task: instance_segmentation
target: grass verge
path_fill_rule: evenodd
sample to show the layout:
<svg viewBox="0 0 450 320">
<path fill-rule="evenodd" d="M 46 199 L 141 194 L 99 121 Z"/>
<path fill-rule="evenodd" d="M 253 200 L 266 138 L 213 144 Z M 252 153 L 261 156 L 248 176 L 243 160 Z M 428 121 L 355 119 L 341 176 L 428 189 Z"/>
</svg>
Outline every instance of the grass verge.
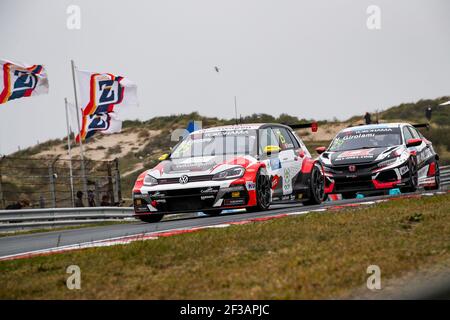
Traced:
<svg viewBox="0 0 450 320">
<path fill-rule="evenodd" d="M 124 246 L 88 249 L 64 254 L 21 260 L 0 262 L 0 298 L 77 299 L 81 298 L 110 299 L 279 299 L 328 298 L 346 297 L 366 283 L 368 265 L 380 265 L 383 280 L 398 278 L 405 274 L 444 263 L 450 259 L 450 216 L 449 212 L 450 194 L 437 196 L 389 201 L 372 207 L 315 213 L 220 229 L 211 229 L 189 234 L 134 243 Z M 65 272 L 67 267 L 74 264 L 81 268 L 81 290 L 68 290 L 65 283 L 68 276 Z"/>
</svg>

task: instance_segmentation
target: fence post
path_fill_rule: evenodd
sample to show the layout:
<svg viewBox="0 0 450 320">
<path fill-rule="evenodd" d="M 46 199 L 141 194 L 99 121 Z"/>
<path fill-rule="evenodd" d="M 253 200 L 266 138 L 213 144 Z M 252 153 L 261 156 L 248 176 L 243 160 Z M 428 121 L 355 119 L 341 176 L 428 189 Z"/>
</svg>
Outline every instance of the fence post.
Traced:
<svg viewBox="0 0 450 320">
<path fill-rule="evenodd" d="M 5 201 L 3 196 L 2 181 L 2 164 L 3 158 L 0 158 L 0 209 L 5 209 Z"/>
<path fill-rule="evenodd" d="M 95 198 L 96 206 L 100 206 L 101 200 L 100 202 L 99 188 L 99 184 L 97 178 L 95 181 L 95 192 L 94 190 Z"/>
<path fill-rule="evenodd" d="M 108 185 L 108 193 L 111 200 L 111 203 L 114 204 L 115 202 L 114 188 L 113 184 L 112 173 L 111 163 L 109 160 L 107 163 Z"/>
<path fill-rule="evenodd" d="M 117 158 L 114 159 L 115 169 L 115 183 L 117 191 L 118 199 L 119 204 L 123 203 L 122 202 L 121 185 L 120 174 L 119 166 L 119 162 Z"/>
<path fill-rule="evenodd" d="M 54 174 L 53 167 L 51 164 L 49 167 L 49 172 L 50 190 L 52 203 L 52 207 L 55 208 L 56 208 L 56 200 L 55 183 L 55 179 Z"/>
</svg>

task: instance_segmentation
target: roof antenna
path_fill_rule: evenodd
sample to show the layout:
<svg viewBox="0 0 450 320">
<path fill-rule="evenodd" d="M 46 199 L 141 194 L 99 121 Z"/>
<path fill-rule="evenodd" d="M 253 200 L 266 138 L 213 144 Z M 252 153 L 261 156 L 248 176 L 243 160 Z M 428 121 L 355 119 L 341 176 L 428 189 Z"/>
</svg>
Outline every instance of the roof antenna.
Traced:
<svg viewBox="0 0 450 320">
<path fill-rule="evenodd" d="M 235 95 L 234 97 L 235 113 L 235 123 L 237 126 L 238 122 L 237 107 L 237 99 Z"/>
</svg>

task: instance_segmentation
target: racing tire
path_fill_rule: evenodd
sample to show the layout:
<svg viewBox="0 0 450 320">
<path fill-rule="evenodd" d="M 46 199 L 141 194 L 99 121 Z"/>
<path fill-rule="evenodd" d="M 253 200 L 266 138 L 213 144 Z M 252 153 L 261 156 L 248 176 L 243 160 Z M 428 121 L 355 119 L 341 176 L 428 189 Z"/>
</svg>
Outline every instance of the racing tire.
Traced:
<svg viewBox="0 0 450 320">
<path fill-rule="evenodd" d="M 418 172 L 415 158 L 410 158 L 408 162 L 408 171 L 409 173 L 408 186 L 400 188 L 401 192 L 414 192 L 417 190 L 418 186 Z"/>
<path fill-rule="evenodd" d="M 435 165 L 436 165 L 435 178 L 435 184 L 434 186 L 424 187 L 425 190 L 436 190 L 440 188 L 440 170 L 438 162 L 436 160 Z"/>
<path fill-rule="evenodd" d="M 216 216 L 220 215 L 220 214 L 222 211 L 222 209 L 216 209 L 212 210 L 208 210 L 203 213 L 207 214 L 209 216 Z"/>
<path fill-rule="evenodd" d="M 313 170 L 312 168 L 311 174 L 309 190 L 309 199 L 303 203 L 305 204 L 303 205 L 316 205 L 321 204 L 325 196 L 325 191 L 324 193 L 325 185 L 325 180 L 322 171 L 318 165 L 314 165 Z"/>
<path fill-rule="evenodd" d="M 161 221 L 162 217 L 163 219 L 164 214 L 148 214 L 150 215 L 146 215 L 140 216 L 137 218 L 144 222 L 149 223 L 155 223 Z"/>
<path fill-rule="evenodd" d="M 255 188 L 256 194 L 256 200 L 257 204 L 254 206 L 246 208 L 247 212 L 263 211 L 267 210 L 270 206 L 271 200 L 271 180 L 265 168 L 260 168 L 256 175 L 256 184 Z"/>
</svg>

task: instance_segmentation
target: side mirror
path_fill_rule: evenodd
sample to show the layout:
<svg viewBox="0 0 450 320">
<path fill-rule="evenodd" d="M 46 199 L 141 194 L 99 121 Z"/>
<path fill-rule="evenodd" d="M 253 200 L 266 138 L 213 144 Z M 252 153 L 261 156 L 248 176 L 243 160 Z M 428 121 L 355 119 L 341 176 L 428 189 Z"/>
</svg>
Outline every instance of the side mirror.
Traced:
<svg viewBox="0 0 450 320">
<path fill-rule="evenodd" d="M 409 147 L 413 147 L 421 145 L 422 141 L 422 139 L 417 138 L 415 139 L 411 139 L 407 140 L 406 146 L 409 148 Z"/>
<path fill-rule="evenodd" d="M 264 154 L 271 155 L 273 153 L 277 153 L 281 151 L 281 148 L 278 146 L 273 145 L 269 145 L 265 147 L 264 146 L 263 152 Z"/>
<path fill-rule="evenodd" d="M 161 155 L 158 159 L 159 161 L 163 161 L 169 158 L 169 154 L 166 153 L 166 154 Z"/>
<path fill-rule="evenodd" d="M 326 151 L 326 147 L 322 146 L 318 147 L 314 150 L 319 154 L 319 155 Z"/>
</svg>

